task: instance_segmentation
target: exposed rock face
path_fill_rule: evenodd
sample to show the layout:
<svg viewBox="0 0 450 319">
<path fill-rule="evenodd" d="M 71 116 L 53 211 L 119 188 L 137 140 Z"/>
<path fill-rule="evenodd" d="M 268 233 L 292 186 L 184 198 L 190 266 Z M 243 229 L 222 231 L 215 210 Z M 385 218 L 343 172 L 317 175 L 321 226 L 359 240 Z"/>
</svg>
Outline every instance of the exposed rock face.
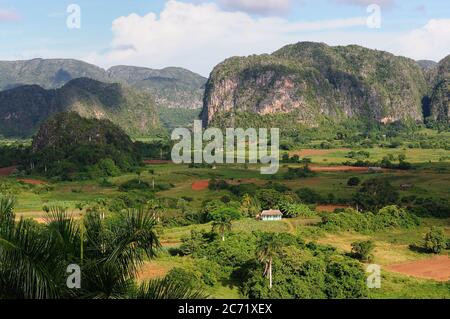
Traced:
<svg viewBox="0 0 450 319">
<path fill-rule="evenodd" d="M 14 88 L 25 85 L 38 85 L 45 89 L 56 89 L 61 87 L 71 80 L 84 77 L 94 79 L 102 82 L 117 83 L 123 83 L 153 95 L 158 106 L 173 108 L 201 108 L 205 84 L 207 79 L 190 71 L 180 68 L 167 68 L 160 70 L 139 67 L 125 66 L 118 66 L 105 70 L 94 65 L 77 60 L 65 59 L 35 59 L 24 61 L 0 61 L 0 91 Z"/>
<path fill-rule="evenodd" d="M 324 118 L 330 118 L 337 121 L 348 118 L 370 119 L 385 123 L 403 120 L 422 121 L 422 98 L 426 94 L 427 86 L 425 78 L 419 66 L 415 61 L 383 52 L 357 46 L 331 47 L 324 44 L 304 42 L 284 47 L 270 55 L 251 56 L 243 58 L 237 57 L 231 58 L 216 66 L 207 82 L 202 115 L 204 122 L 210 123 L 218 115 L 229 112 L 251 112 L 261 115 L 277 113 L 288 113 L 295 112 L 298 121 L 312 126 L 316 125 Z"/>
<path fill-rule="evenodd" d="M 0 92 L 0 135 L 28 137 L 35 133 L 40 124 L 56 113 L 61 112 L 73 111 L 86 118 L 109 119 L 124 129 L 127 133 L 135 135 L 146 135 L 159 126 L 159 122 L 155 104 L 151 95 L 119 84 L 104 83 L 86 78 L 79 78 L 69 82 L 60 89 L 46 90 L 37 85 L 23 86 L 13 89 Z"/>
<path fill-rule="evenodd" d="M 450 113 L 449 114 L 450 104 L 450 55 L 440 61 L 438 65 L 434 82 L 434 86 L 432 91 L 430 105 L 430 116 L 431 118 L 440 122 L 449 123 Z"/>
</svg>

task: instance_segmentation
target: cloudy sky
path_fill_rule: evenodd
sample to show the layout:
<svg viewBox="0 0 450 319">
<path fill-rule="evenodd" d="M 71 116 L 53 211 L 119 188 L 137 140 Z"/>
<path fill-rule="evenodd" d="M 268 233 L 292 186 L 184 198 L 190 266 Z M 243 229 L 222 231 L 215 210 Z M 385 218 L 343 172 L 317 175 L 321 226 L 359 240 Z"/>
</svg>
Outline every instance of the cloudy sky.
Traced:
<svg viewBox="0 0 450 319">
<path fill-rule="evenodd" d="M 270 53 L 284 45 L 301 41 L 315 41 L 335 45 L 357 44 L 417 59 L 429 59 L 437 61 L 450 54 L 450 5 L 448 0 L 225 0 L 133 0 L 121 1 L 99 0 L 0 0 L 0 60 L 14 60 L 36 58 L 72 58 L 81 59 L 105 67 L 122 64 L 161 68 L 168 66 L 178 66 L 187 68 L 206 76 L 216 64 L 231 56 Z M 77 4 L 81 11 L 81 28 L 68 28 L 67 21 L 70 16 L 76 22 L 77 16 L 67 12 L 70 4 Z M 372 4 L 379 5 L 381 18 L 379 25 L 377 18 L 377 7 Z"/>
</svg>

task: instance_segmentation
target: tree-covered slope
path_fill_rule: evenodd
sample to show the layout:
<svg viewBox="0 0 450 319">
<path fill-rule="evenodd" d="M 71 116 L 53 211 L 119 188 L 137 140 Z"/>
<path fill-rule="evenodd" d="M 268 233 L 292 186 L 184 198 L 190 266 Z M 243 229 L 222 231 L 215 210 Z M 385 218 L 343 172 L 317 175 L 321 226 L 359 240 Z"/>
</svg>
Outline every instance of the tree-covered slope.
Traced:
<svg viewBox="0 0 450 319">
<path fill-rule="evenodd" d="M 28 86 L 23 86 L 13 89 L 0 92 L 0 134 L 6 136 L 16 136 L 27 137 L 35 133 L 39 125 L 53 114 L 58 112 L 73 111 L 86 118 L 108 119 L 120 126 L 128 133 L 134 135 L 148 135 L 160 128 L 158 116 L 155 103 L 151 95 L 120 84 L 104 83 L 86 78 L 81 78 L 70 81 L 60 89 L 46 90 L 36 85 Z"/>
<path fill-rule="evenodd" d="M 130 138 L 121 128 L 106 119 L 87 119 L 74 112 L 62 112 L 54 115 L 45 121 L 40 127 L 32 142 L 30 161 L 27 167 L 52 177 L 59 177 L 65 179 L 74 179 L 89 177 L 113 176 L 122 171 L 127 171 L 140 164 L 140 159 Z"/>
<path fill-rule="evenodd" d="M 160 70 L 129 66 L 118 66 L 105 70 L 94 65 L 77 60 L 67 59 L 35 59 L 24 61 L 0 61 L 0 91 L 27 85 L 38 85 L 46 89 L 57 89 L 74 79 L 85 77 L 104 82 L 125 84 L 154 95 L 157 104 L 162 107 L 179 108 L 201 108 L 205 84 L 207 79 L 193 72 L 180 68 L 167 68 Z"/>
<path fill-rule="evenodd" d="M 247 57 L 233 57 L 216 66 L 207 82 L 202 116 L 205 121 L 210 122 L 217 118 L 223 119 L 221 113 L 248 112 L 260 115 L 287 113 L 291 113 L 297 121 L 312 126 L 318 125 L 324 118 L 339 121 L 348 118 L 371 120 L 387 123 L 402 120 L 422 121 L 422 99 L 427 89 L 426 81 L 421 69 L 415 61 L 402 57 L 398 57 L 386 52 L 372 50 L 353 45 L 332 47 L 320 43 L 303 42 L 286 46 L 270 55 L 255 55 Z"/>
<path fill-rule="evenodd" d="M 193 109 L 202 107 L 202 102 L 204 91 L 204 86 L 207 79 L 197 74 L 185 69 L 172 67 L 160 70 L 156 70 L 147 68 L 128 66 L 116 66 L 108 69 L 108 75 L 113 79 L 124 82 L 134 87 L 152 94 L 155 98 L 158 105 L 171 108 L 186 108 Z"/>
</svg>

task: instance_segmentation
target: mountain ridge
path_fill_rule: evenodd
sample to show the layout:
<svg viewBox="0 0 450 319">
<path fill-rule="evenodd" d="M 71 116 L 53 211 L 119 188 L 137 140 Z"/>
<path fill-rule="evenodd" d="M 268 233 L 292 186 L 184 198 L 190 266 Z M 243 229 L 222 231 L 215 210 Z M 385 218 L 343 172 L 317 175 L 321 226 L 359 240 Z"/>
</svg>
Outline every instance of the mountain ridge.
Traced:
<svg viewBox="0 0 450 319">
<path fill-rule="evenodd" d="M 7 136 L 16 136 L 27 137 L 33 135 L 41 124 L 55 113 L 73 111 L 86 118 L 108 119 L 118 125 L 130 135 L 147 135 L 160 128 L 156 105 L 151 95 L 119 83 L 105 83 L 88 78 L 78 78 L 70 81 L 60 88 L 47 90 L 37 85 L 27 85 L 0 92 L 0 134 Z"/>
<path fill-rule="evenodd" d="M 47 89 L 61 88 L 66 83 L 77 78 L 89 78 L 99 81 L 113 83 L 119 82 L 153 94 L 158 106 L 173 108 L 201 108 L 202 104 L 204 85 L 207 79 L 187 69 L 175 67 L 169 67 L 159 70 L 141 67 L 123 66 L 114 66 L 108 69 L 104 69 L 95 65 L 77 59 L 45 59 L 37 58 L 32 60 L 0 61 L 0 91 L 26 85 L 31 85 L 35 84 Z M 136 74 L 147 74 L 164 75 L 164 77 L 140 78 Z M 118 68 L 127 71 L 117 72 Z"/>
<path fill-rule="evenodd" d="M 406 120 L 423 121 L 422 100 L 427 92 L 428 84 L 420 66 L 412 59 L 396 56 L 388 52 L 368 49 L 357 45 L 331 47 L 323 43 L 309 42 L 301 42 L 285 46 L 271 54 L 255 55 L 244 57 L 231 57 L 215 67 L 207 83 L 202 114 L 203 122 L 212 123 L 215 118 L 224 119 L 219 115 L 226 113 L 250 112 L 261 116 L 277 113 L 297 113 L 297 121 L 310 126 L 318 125 L 324 117 L 337 121 L 348 118 L 361 118 L 386 123 Z"/>
</svg>

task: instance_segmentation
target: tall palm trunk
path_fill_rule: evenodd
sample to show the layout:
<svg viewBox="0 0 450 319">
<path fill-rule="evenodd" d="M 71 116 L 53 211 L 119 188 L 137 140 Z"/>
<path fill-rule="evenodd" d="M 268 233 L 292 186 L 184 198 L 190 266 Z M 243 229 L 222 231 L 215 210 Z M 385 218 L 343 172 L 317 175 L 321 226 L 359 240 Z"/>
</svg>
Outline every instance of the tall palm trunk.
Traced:
<svg viewBox="0 0 450 319">
<path fill-rule="evenodd" d="M 269 287 L 271 290 L 272 286 L 272 258 L 270 258 L 269 261 Z"/>
</svg>

